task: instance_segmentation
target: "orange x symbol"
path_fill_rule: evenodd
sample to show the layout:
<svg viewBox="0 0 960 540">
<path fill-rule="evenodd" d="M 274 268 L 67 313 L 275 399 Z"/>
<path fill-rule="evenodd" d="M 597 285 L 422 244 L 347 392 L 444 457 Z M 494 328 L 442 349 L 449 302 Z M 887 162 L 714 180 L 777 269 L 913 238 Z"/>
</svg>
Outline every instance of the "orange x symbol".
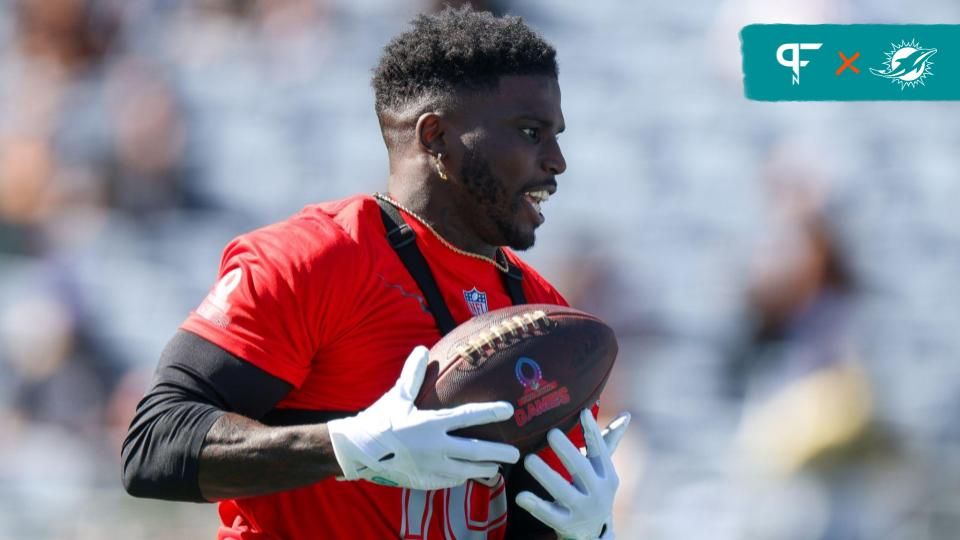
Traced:
<svg viewBox="0 0 960 540">
<path fill-rule="evenodd" d="M 854 54 L 848 59 L 843 53 L 838 51 L 839 56 L 843 59 L 843 64 L 837 69 L 836 74 L 838 76 L 848 67 L 854 72 L 858 74 L 860 73 L 859 69 L 852 64 L 860 55 L 859 51 Z"/>
</svg>

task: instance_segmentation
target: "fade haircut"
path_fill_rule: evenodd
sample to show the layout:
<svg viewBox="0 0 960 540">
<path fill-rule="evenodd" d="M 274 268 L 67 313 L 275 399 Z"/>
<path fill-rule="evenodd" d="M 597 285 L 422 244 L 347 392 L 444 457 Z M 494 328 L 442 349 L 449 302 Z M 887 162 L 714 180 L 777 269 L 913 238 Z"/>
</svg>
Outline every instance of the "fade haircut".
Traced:
<svg viewBox="0 0 960 540">
<path fill-rule="evenodd" d="M 468 5 L 461 9 L 447 8 L 436 14 L 418 16 L 411 21 L 412 28 L 394 38 L 385 48 L 372 80 L 375 96 L 375 105 L 378 115 L 386 111 L 398 112 L 419 103 L 416 114 L 454 99 L 459 92 L 491 90 L 497 87 L 501 77 L 511 75 L 544 75 L 557 77 L 556 50 L 519 17 L 497 17 L 487 12 L 473 11 Z"/>
</svg>

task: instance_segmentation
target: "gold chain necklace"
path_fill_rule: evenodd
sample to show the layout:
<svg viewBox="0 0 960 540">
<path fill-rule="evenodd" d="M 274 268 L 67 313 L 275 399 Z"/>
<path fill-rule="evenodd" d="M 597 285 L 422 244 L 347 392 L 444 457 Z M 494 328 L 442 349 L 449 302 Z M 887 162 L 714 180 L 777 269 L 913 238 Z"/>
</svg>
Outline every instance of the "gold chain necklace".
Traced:
<svg viewBox="0 0 960 540">
<path fill-rule="evenodd" d="M 435 230 L 425 219 L 390 197 L 380 193 L 375 193 L 374 197 L 387 203 L 403 211 L 408 214 L 425 227 L 446 247 L 452 251 L 461 255 L 484 261 L 493 265 L 502 272 L 507 273 L 509 269 L 505 256 L 503 256 L 505 262 L 501 263 L 492 258 L 474 253 L 458 248 L 448 241 Z M 502 252 L 498 248 L 496 253 L 501 256 Z"/>
</svg>

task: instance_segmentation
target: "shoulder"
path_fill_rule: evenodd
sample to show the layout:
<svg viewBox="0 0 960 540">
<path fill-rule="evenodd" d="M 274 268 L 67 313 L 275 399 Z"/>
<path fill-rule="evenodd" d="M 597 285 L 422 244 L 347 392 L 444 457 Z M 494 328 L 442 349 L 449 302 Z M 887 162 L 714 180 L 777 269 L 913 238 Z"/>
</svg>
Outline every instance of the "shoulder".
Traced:
<svg viewBox="0 0 960 540">
<path fill-rule="evenodd" d="M 543 276 L 532 266 L 522 259 L 514 252 L 508 249 L 504 249 L 504 251 L 511 262 L 519 268 L 523 274 L 524 289 L 530 303 L 547 303 L 568 306 L 569 304 L 564 297 L 552 283 Z"/>
<path fill-rule="evenodd" d="M 237 237 L 229 244 L 224 252 L 224 262 L 228 259 L 246 254 L 270 260 L 275 265 L 308 272 L 322 266 L 326 271 L 355 262 L 363 256 L 365 250 L 363 245 L 371 235 L 376 233 L 378 223 L 370 218 L 378 216 L 373 211 L 377 206 L 370 196 L 355 196 L 349 198 L 306 206 L 299 212 L 282 221 L 248 232 Z M 330 265 L 331 259 L 340 264 Z"/>
</svg>

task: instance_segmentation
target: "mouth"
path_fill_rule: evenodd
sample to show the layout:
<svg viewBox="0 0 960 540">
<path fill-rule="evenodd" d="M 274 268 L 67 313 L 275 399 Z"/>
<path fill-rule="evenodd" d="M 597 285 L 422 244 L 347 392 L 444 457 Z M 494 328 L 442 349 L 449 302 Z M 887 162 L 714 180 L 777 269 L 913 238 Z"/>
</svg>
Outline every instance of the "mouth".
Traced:
<svg viewBox="0 0 960 540">
<path fill-rule="evenodd" d="M 539 226 L 544 220 L 541 205 L 547 201 L 556 190 L 556 184 L 549 184 L 533 187 L 528 189 L 523 192 L 523 197 L 531 210 Z"/>
</svg>

